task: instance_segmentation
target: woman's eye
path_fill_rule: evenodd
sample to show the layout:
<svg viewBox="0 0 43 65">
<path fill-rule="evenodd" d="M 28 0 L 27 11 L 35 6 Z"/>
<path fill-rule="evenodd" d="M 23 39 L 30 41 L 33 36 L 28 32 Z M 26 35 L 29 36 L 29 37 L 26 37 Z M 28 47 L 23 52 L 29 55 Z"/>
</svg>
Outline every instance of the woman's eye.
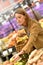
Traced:
<svg viewBox="0 0 43 65">
<path fill-rule="evenodd" d="M 22 17 L 17 17 L 20 18 Z"/>
</svg>

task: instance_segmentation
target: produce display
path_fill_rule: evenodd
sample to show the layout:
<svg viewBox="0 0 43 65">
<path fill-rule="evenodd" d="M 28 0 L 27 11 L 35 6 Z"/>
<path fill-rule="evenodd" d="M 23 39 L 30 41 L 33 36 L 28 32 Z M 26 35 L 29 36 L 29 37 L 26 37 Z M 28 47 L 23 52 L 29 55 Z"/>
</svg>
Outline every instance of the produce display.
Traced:
<svg viewBox="0 0 43 65">
<path fill-rule="evenodd" d="M 8 35 L 8 36 L 1 39 L 0 40 L 1 41 L 4 43 L 3 48 L 4 49 L 6 49 L 6 47 L 9 48 L 10 47 L 19 45 L 19 47 L 21 42 L 23 45 L 24 41 L 26 43 L 28 39 L 28 37 L 24 29 L 21 30 L 15 31 L 14 31 Z M 21 47 L 22 47 L 22 46 L 21 45 Z"/>
<path fill-rule="evenodd" d="M 14 60 L 14 57 L 13 57 L 9 60 L 5 61 L 2 65 L 25 65 L 28 59 L 28 54 L 26 53 L 22 55 L 20 55 L 19 59 Z"/>
<path fill-rule="evenodd" d="M 43 49 L 38 49 L 40 50 L 34 50 L 29 56 L 29 57 L 28 61 L 26 65 L 43 65 Z"/>
<path fill-rule="evenodd" d="M 0 44 L 2 41 L 2 45 L 1 44 L 0 47 L 2 46 L 4 48 L 2 48 L 3 50 L 6 49 L 8 46 L 8 48 L 14 46 L 15 42 L 14 35 L 15 37 L 16 32 L 14 30 L 13 32 L 8 35 L 8 36 L 1 39 L 0 40 Z M 4 43 L 4 44 L 3 45 L 3 43 Z"/>
<path fill-rule="evenodd" d="M 25 63 L 23 62 L 18 62 L 13 65 L 25 65 Z"/>
<path fill-rule="evenodd" d="M 11 57 L 10 60 L 7 60 L 1 64 L 0 65 L 43 65 L 43 48 L 38 50 L 36 49 L 29 54 L 25 53 L 24 53 L 20 55 L 19 56 L 19 57 L 14 60 L 14 56 Z M 6 45 L 8 42 L 7 48 L 12 48 L 10 47 L 15 46 L 18 53 L 19 52 L 20 52 L 27 42 L 29 38 L 26 33 L 24 29 L 20 30 L 19 30 L 15 32 L 16 31 L 14 31 L 5 38 L 1 39 L 1 41 L 3 41 Z M 1 43 L 1 42 L 0 41 L 0 43 Z M 6 42 L 7 42 L 7 43 L 6 44 Z"/>
<path fill-rule="evenodd" d="M 8 42 L 8 47 L 15 46 L 18 53 L 19 52 L 20 52 L 23 47 L 24 47 L 28 40 L 28 37 L 24 29 L 23 29 L 16 31 L 12 36 Z"/>
<path fill-rule="evenodd" d="M 43 65 L 43 48 L 38 50 L 36 49 L 29 54 L 25 53 L 20 55 L 18 59 L 14 60 L 14 56 L 11 57 L 10 60 L 6 60 L 6 61 L 2 63 L 4 64 L 0 64 L 1 65 Z"/>
<path fill-rule="evenodd" d="M 26 31 L 23 29 L 19 30 L 17 33 L 18 35 L 16 37 L 16 44 L 15 45 L 17 52 L 20 52 L 24 46 L 25 46 L 27 42 L 29 37 L 27 35 Z"/>
</svg>

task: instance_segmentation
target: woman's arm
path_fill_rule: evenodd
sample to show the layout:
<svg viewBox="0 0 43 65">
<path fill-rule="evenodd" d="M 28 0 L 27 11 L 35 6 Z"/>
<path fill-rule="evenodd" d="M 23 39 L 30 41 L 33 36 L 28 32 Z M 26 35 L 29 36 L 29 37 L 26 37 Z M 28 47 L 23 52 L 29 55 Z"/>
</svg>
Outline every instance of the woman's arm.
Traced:
<svg viewBox="0 0 43 65">
<path fill-rule="evenodd" d="M 40 26 L 38 24 L 34 23 L 31 28 L 30 33 L 29 40 L 22 50 L 23 50 L 28 53 L 31 52 L 32 49 L 34 45 L 33 44 L 36 40 L 40 31 Z"/>
</svg>

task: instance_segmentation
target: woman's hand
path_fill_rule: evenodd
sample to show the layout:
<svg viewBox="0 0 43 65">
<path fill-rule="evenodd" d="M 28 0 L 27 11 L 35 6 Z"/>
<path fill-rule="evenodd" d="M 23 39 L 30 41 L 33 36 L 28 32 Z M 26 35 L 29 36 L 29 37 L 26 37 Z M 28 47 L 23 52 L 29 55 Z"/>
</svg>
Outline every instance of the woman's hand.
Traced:
<svg viewBox="0 0 43 65">
<path fill-rule="evenodd" d="M 20 52 L 13 56 L 14 60 L 14 62 L 17 62 L 20 58 L 19 54 L 20 55 L 24 53 L 22 50 L 21 52 Z"/>
</svg>

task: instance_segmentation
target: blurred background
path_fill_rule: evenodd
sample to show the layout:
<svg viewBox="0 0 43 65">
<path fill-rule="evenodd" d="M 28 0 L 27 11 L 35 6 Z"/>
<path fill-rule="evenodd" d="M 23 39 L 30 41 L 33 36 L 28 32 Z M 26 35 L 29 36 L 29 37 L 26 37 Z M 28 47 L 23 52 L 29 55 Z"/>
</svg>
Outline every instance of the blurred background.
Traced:
<svg viewBox="0 0 43 65">
<path fill-rule="evenodd" d="M 9 36 L 11 34 L 12 36 L 11 37 L 13 36 L 13 34 L 15 34 L 15 33 L 12 33 L 13 31 L 17 31 L 19 29 L 20 26 L 18 24 L 16 21 L 14 14 L 17 8 L 21 7 L 21 8 L 25 9 L 27 13 L 29 14 L 29 15 L 32 19 L 36 19 L 38 22 L 40 19 L 43 18 L 43 0 L 0 0 L 0 58 L 1 60 L 0 60 L 0 63 L 1 61 L 5 61 L 6 59 L 9 59 L 10 57 L 12 57 L 14 51 L 16 50 L 15 47 L 13 46 L 14 42 L 11 40 L 12 42 L 11 42 L 12 45 L 11 45 L 11 48 L 9 48 L 8 49 L 5 47 L 9 44 L 7 44 L 10 39 L 10 36 Z M 5 49 L 5 51 L 3 49 Z M 6 58 L 4 59 L 4 58 Z M 13 42 L 13 43 L 12 42 Z"/>
</svg>

